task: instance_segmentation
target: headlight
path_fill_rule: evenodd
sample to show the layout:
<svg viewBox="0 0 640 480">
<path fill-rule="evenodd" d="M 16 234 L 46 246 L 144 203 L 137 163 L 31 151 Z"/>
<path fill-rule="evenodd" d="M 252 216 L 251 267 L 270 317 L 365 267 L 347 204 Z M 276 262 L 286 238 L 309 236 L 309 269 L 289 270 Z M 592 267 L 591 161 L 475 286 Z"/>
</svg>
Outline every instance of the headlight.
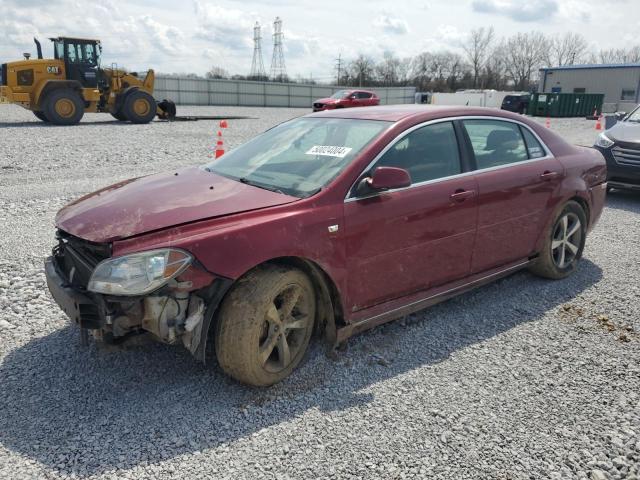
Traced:
<svg viewBox="0 0 640 480">
<path fill-rule="evenodd" d="M 153 291 L 162 286 L 185 270 L 192 261 L 192 257 L 188 253 L 175 249 L 160 249 L 122 256 L 102 261 L 95 269 L 86 288 L 93 292 L 112 295 L 132 296 L 145 294 Z"/>
<path fill-rule="evenodd" d="M 596 140 L 595 145 L 600 147 L 603 148 L 609 148 L 614 145 L 615 142 L 614 142 L 606 136 L 604 132 L 598 136 Z"/>
</svg>

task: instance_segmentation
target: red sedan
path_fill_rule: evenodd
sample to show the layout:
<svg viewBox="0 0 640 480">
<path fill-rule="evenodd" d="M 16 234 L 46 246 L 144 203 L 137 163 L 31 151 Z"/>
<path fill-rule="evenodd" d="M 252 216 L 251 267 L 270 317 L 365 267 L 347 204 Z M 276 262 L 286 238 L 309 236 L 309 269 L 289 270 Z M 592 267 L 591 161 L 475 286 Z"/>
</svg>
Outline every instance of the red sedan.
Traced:
<svg viewBox="0 0 640 480">
<path fill-rule="evenodd" d="M 313 112 L 333 109 L 368 106 L 377 106 L 380 102 L 380 98 L 373 92 L 365 90 L 339 90 L 330 97 L 316 100 L 313 104 Z"/>
<path fill-rule="evenodd" d="M 599 219 L 606 195 L 606 170 L 604 158 L 597 150 L 570 145 L 556 134 L 519 115 L 493 109 L 411 106 L 340 110 L 313 114 L 278 125 L 207 165 L 129 180 L 86 196 L 63 208 L 56 217 L 58 243 L 46 263 L 47 282 L 54 298 L 77 326 L 106 342 L 118 342 L 140 333 L 148 333 L 161 342 L 182 344 L 203 362 L 212 350 L 226 373 L 247 384 L 266 386 L 282 380 L 301 362 L 313 332 L 321 332 L 331 344 L 343 342 L 351 335 L 421 309 L 524 268 L 546 278 L 562 279 L 577 269 L 587 235 Z"/>
</svg>

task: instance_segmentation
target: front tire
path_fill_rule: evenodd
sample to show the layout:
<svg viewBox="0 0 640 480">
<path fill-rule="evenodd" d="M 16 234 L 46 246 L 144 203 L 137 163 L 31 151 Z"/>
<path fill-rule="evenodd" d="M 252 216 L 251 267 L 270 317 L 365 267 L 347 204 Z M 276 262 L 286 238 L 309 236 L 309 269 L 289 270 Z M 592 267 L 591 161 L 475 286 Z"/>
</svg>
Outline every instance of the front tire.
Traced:
<svg viewBox="0 0 640 480">
<path fill-rule="evenodd" d="M 52 124 L 59 125 L 74 125 L 80 122 L 84 114 L 84 103 L 78 92 L 70 89 L 57 89 L 48 94 L 44 102 L 43 112 L 45 116 Z"/>
<path fill-rule="evenodd" d="M 309 278 L 300 270 L 277 266 L 267 266 L 250 273 L 240 280 L 223 301 L 218 314 L 215 335 L 215 346 L 218 363 L 225 372 L 236 380 L 252 386 L 270 386 L 284 379 L 299 365 L 306 351 L 314 328 L 316 307 L 315 291 Z"/>
<path fill-rule="evenodd" d="M 112 117 L 119 121 L 127 121 L 127 119 L 125 115 L 119 110 L 120 111 L 112 112 L 110 113 Z"/>
<path fill-rule="evenodd" d="M 34 115 L 40 120 L 46 123 L 50 123 L 48 119 L 42 111 L 33 111 Z"/>
<path fill-rule="evenodd" d="M 569 201 L 555 218 L 550 230 L 546 232 L 546 238 L 540 255 L 536 262 L 530 269 L 535 274 L 544 278 L 557 279 L 565 278 L 574 272 L 582 255 L 586 239 L 587 219 L 583 209 L 576 201 Z"/>
<path fill-rule="evenodd" d="M 146 124 L 152 121 L 156 114 L 157 108 L 155 99 L 149 94 L 140 90 L 134 90 L 126 96 L 121 112 L 130 122 L 137 124 Z"/>
</svg>

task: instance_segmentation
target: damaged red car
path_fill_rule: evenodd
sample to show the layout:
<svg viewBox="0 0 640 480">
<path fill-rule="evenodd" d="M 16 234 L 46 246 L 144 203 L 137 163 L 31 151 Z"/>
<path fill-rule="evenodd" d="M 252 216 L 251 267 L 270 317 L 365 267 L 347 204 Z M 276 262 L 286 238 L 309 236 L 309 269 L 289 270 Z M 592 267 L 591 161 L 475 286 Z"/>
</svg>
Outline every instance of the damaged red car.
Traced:
<svg viewBox="0 0 640 480">
<path fill-rule="evenodd" d="M 601 214 L 606 192 L 605 158 L 594 149 L 572 146 L 551 131 L 526 118 L 505 111 L 462 107 L 388 106 L 315 113 L 280 124 L 209 164 L 125 181 L 82 198 L 63 208 L 56 217 L 57 243 L 46 263 L 47 282 L 54 299 L 79 328 L 101 341 L 117 343 L 144 332 L 167 344 L 182 344 L 201 362 L 215 356 L 224 371 L 239 381 L 256 386 L 268 386 L 285 378 L 301 361 L 314 333 L 334 345 L 354 334 L 421 309 L 524 268 L 549 279 L 562 279 L 576 270 L 588 234 Z"/>
</svg>

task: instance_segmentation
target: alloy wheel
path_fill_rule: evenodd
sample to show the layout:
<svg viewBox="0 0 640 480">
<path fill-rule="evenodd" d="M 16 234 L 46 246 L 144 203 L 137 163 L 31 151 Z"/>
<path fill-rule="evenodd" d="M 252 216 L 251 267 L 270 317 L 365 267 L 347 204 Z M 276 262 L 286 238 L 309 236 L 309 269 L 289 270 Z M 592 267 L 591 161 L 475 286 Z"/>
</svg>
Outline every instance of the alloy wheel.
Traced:
<svg viewBox="0 0 640 480">
<path fill-rule="evenodd" d="M 559 218 L 554 228 L 553 233 L 551 247 L 553 263 L 559 268 L 563 269 L 567 267 L 576 260 L 582 241 L 582 226 L 579 218 L 575 213 L 569 212 Z"/>
<path fill-rule="evenodd" d="M 305 346 L 306 331 L 314 324 L 311 316 L 310 299 L 301 285 L 291 284 L 281 290 L 267 307 L 262 330 L 259 341 L 259 358 L 262 368 L 269 372 L 276 373 L 287 368 Z"/>
</svg>

